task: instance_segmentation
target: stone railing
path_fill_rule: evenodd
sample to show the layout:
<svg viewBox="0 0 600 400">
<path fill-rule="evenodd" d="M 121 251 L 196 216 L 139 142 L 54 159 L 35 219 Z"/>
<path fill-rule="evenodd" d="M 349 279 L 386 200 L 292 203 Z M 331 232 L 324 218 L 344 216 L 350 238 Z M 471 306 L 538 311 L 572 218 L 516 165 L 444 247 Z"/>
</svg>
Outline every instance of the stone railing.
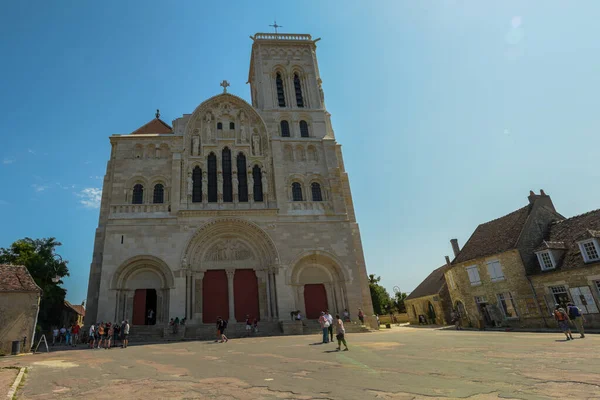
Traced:
<svg viewBox="0 0 600 400">
<path fill-rule="evenodd" d="M 314 213 L 321 213 L 326 212 L 333 211 L 333 207 L 331 202 L 327 201 L 323 201 L 307 202 L 309 201 L 301 202 L 297 201 L 293 201 L 288 203 L 288 212 L 301 211 L 310 211 Z"/>
<path fill-rule="evenodd" d="M 169 212 L 169 204 L 164 203 L 160 204 L 121 204 L 111 205 L 110 208 L 111 214 L 122 213 L 146 213 L 165 212 Z"/>
<path fill-rule="evenodd" d="M 280 40 L 303 41 L 312 41 L 311 35 L 307 34 L 290 34 L 268 33 L 256 33 L 253 38 L 255 40 Z"/>
</svg>

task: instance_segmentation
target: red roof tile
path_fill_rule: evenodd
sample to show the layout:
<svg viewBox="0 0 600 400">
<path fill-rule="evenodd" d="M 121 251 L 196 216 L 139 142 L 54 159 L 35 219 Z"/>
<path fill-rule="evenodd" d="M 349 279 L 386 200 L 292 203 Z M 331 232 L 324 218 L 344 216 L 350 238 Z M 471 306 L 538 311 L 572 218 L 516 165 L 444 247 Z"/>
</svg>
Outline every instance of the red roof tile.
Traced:
<svg viewBox="0 0 600 400">
<path fill-rule="evenodd" d="M 26 267 L 12 265 L 0 264 L 0 292 L 41 292 L 41 290 L 34 281 Z"/>
<path fill-rule="evenodd" d="M 172 127 L 170 126 L 159 118 L 155 118 L 136 130 L 130 134 L 172 134 L 173 132 Z"/>
<path fill-rule="evenodd" d="M 66 306 L 74 310 L 76 313 L 85 317 L 85 308 L 81 305 L 74 305 L 69 302 L 65 300 L 64 302 Z"/>
</svg>

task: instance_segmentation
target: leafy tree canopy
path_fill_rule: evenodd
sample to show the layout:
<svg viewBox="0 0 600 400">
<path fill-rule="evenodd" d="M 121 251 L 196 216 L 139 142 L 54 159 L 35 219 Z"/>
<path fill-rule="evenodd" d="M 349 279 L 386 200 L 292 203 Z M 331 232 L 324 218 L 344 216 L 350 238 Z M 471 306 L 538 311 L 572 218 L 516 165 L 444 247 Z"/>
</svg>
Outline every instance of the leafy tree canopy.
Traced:
<svg viewBox="0 0 600 400">
<path fill-rule="evenodd" d="M 56 248 L 62 244 L 54 238 L 35 239 L 26 238 L 15 241 L 9 248 L 0 248 L 0 263 L 7 264 L 22 265 L 26 267 L 36 283 L 43 290 L 38 318 L 39 325 L 46 329 L 59 322 L 66 293 L 66 290 L 59 286 L 62 282 L 61 278 L 70 275 L 67 266 L 68 262 L 56 253 Z"/>
<path fill-rule="evenodd" d="M 391 305 L 391 300 L 389 295 L 386 289 L 382 286 L 379 283 L 381 279 L 378 275 L 376 278 L 374 274 L 369 274 L 369 286 L 373 305 L 373 309 L 375 313 L 379 315 L 383 314 L 387 314 Z"/>
</svg>

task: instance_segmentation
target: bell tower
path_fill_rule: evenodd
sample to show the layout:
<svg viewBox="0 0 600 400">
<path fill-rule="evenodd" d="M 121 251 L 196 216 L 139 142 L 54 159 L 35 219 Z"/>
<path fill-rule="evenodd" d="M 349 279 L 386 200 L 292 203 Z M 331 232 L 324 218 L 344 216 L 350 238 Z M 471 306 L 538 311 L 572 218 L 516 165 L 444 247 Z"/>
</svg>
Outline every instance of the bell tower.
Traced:
<svg viewBox="0 0 600 400">
<path fill-rule="evenodd" d="M 324 110 L 324 103 L 321 82 L 316 56 L 316 44 L 320 39 L 313 40 L 309 34 L 258 33 L 250 37 L 253 41 L 248 82 L 251 86 L 252 105 L 260 111 L 299 111 Z"/>
</svg>

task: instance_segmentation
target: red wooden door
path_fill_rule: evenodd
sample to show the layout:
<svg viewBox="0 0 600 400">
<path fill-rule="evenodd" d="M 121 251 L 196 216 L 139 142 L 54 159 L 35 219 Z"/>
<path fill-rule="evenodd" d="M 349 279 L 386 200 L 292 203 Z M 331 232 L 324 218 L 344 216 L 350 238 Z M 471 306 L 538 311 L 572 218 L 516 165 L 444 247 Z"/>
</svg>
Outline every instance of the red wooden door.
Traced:
<svg viewBox="0 0 600 400">
<path fill-rule="evenodd" d="M 132 325 L 145 325 L 146 305 L 146 289 L 138 289 L 134 293 L 133 306 Z"/>
<path fill-rule="evenodd" d="M 245 321 L 246 315 L 250 315 L 251 319 L 260 319 L 259 310 L 258 283 L 255 271 L 250 269 L 236 269 L 234 277 L 234 291 L 235 317 L 238 322 Z"/>
<path fill-rule="evenodd" d="M 215 323 L 217 316 L 221 316 L 225 320 L 229 319 L 228 286 L 227 278 L 225 270 L 210 270 L 205 272 L 203 280 L 203 295 L 202 301 L 203 323 Z"/>
<path fill-rule="evenodd" d="M 320 316 L 322 311 L 326 311 L 328 307 L 327 297 L 325 287 L 323 284 L 306 284 L 304 287 L 304 297 L 306 312 L 306 319 L 318 319 Z"/>
</svg>

